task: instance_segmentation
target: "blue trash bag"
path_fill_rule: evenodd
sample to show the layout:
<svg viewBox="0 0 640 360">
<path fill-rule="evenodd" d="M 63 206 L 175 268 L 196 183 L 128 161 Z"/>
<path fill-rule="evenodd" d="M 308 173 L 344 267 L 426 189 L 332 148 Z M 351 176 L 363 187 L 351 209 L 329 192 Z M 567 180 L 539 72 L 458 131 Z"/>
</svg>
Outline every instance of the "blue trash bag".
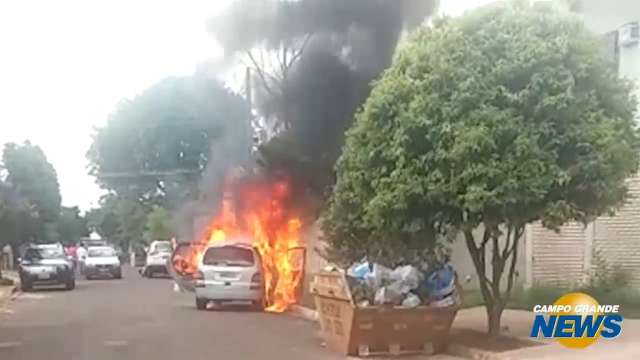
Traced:
<svg viewBox="0 0 640 360">
<path fill-rule="evenodd" d="M 450 264 L 443 265 L 443 267 L 432 272 L 426 276 L 424 283 L 428 296 L 432 300 L 440 300 L 446 298 L 456 291 L 456 272 Z"/>
</svg>

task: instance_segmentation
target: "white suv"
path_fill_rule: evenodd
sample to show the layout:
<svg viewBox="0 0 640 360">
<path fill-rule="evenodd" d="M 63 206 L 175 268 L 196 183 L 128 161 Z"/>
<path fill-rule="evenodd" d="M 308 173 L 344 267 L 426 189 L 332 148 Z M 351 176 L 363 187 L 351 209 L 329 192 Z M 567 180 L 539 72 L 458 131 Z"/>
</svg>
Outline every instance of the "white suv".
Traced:
<svg viewBox="0 0 640 360">
<path fill-rule="evenodd" d="M 199 270 L 195 276 L 196 307 L 201 310 L 206 309 L 208 302 L 213 301 L 217 306 L 226 303 L 240 303 L 252 305 L 256 309 L 262 310 L 264 306 L 264 288 L 262 264 L 260 256 L 256 249 L 250 245 L 238 243 L 226 243 L 208 246 L 199 265 Z"/>
<path fill-rule="evenodd" d="M 172 245 L 170 241 L 153 241 L 150 245 L 146 257 L 145 265 L 141 272 L 142 276 L 147 277 L 153 277 L 157 272 L 168 276 L 169 272 L 167 266 L 173 250 Z"/>
</svg>

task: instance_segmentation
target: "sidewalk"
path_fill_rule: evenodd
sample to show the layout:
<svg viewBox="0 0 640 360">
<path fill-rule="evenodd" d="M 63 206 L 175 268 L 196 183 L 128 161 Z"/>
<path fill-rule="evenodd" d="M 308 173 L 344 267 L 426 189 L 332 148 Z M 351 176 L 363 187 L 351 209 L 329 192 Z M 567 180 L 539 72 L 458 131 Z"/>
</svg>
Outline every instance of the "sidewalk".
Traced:
<svg viewBox="0 0 640 360">
<path fill-rule="evenodd" d="M 610 340 L 601 339 L 593 345 L 585 349 L 578 350 L 566 348 L 553 340 L 539 339 L 544 345 L 497 353 L 491 358 L 500 359 L 572 359 L 578 356 L 583 360 L 598 359 L 606 358 L 607 360 L 640 358 L 640 344 L 637 340 L 640 336 L 640 319 L 624 319 L 622 325 L 623 330 L 621 335 L 617 338 Z M 532 312 L 520 310 L 505 310 L 502 320 L 505 335 L 514 337 L 530 339 L 529 336 L 534 316 Z M 469 329 L 486 332 L 486 313 L 484 307 L 473 308 L 460 310 L 453 325 L 453 329 Z"/>
<path fill-rule="evenodd" d="M 12 271 L 3 270 L 3 277 L 14 281 L 14 285 L 10 286 L 0 286 L 0 309 L 2 309 L 11 299 L 12 294 L 16 292 L 19 288 L 19 277 L 16 272 Z"/>
</svg>

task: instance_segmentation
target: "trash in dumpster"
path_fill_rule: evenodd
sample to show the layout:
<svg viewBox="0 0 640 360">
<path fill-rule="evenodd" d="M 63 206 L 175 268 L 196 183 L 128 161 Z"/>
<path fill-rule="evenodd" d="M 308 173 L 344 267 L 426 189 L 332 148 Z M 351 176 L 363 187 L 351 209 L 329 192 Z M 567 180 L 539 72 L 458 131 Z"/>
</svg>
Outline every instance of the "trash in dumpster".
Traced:
<svg viewBox="0 0 640 360">
<path fill-rule="evenodd" d="M 394 305 L 399 305 L 403 302 L 404 295 L 401 290 L 402 290 L 402 285 L 396 282 L 388 286 L 382 287 L 376 291 L 374 300 L 374 304 L 379 305 L 387 304 Z"/>
<path fill-rule="evenodd" d="M 413 308 L 417 307 L 421 305 L 422 301 L 418 295 L 411 293 L 409 293 L 402 302 L 402 306 L 405 307 L 409 308 Z"/>
<path fill-rule="evenodd" d="M 409 265 L 399 266 L 392 270 L 382 265 L 364 260 L 352 265 L 346 272 L 346 280 L 356 306 L 387 305 L 414 307 L 425 305 L 440 307 L 459 305 L 459 295 L 457 291 L 457 282 L 455 270 L 450 264 L 436 266 L 426 271 L 421 271 L 416 267 Z"/>
</svg>

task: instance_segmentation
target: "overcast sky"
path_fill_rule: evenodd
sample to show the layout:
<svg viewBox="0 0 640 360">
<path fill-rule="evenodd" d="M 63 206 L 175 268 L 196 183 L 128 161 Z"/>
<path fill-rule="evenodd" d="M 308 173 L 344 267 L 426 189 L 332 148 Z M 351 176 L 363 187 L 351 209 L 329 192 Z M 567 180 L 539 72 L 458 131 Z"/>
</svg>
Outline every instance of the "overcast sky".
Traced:
<svg viewBox="0 0 640 360">
<path fill-rule="evenodd" d="M 227 0 L 112 0 L 106 1 L 84 0 L 22 0 L 0 2 L 0 143 L 29 141 L 41 146 L 57 171 L 65 206 L 79 205 L 84 211 L 96 205 L 101 192 L 87 172 L 85 153 L 90 145 L 93 128 L 104 124 L 108 115 L 120 99 L 133 96 L 165 77 L 192 74 L 198 63 L 222 57 L 222 51 L 205 29 L 205 22 L 223 8 Z M 442 11 L 454 15 L 492 0 L 443 0 Z"/>
</svg>

